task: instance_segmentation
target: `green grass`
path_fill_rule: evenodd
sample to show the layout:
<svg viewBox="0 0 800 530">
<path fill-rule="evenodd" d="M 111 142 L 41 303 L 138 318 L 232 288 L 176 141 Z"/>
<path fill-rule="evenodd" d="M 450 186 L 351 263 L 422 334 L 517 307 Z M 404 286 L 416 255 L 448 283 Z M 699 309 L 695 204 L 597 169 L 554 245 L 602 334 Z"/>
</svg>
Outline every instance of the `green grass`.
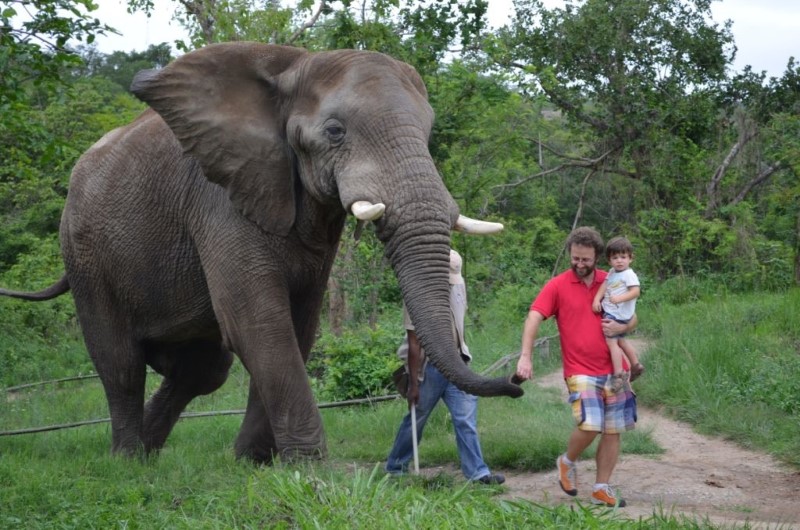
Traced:
<svg viewBox="0 0 800 530">
<path fill-rule="evenodd" d="M 317 528 L 466 528 L 511 527 L 527 524 L 572 526 L 613 528 L 616 524 L 606 512 L 589 509 L 542 508 L 523 502 L 500 501 L 495 497 L 499 490 L 468 486 L 459 474 L 423 479 L 415 476 L 389 481 L 380 470 L 407 405 L 400 400 L 341 409 L 322 409 L 330 455 L 326 462 L 259 468 L 234 460 L 232 444 L 242 417 L 232 416 L 180 420 L 162 453 L 142 463 L 109 456 L 110 424 L 106 424 L 0 439 L 0 487 L 3 493 L 0 528 Z M 568 409 L 557 392 L 530 385 L 523 399 L 482 399 L 478 419 L 486 459 L 494 469 L 549 470 L 572 428 Z M 32 391 L 19 391 L 0 414 L 3 430 L 107 416 L 103 394 L 97 379 L 39 387 Z M 440 406 L 429 420 L 420 450 L 421 466 L 433 466 L 458 462 L 452 426 L 445 408 Z M 192 411 L 240 408 L 244 400 L 246 378 L 238 363 L 221 391 L 192 402 Z M 638 433 L 625 439 L 646 452 L 659 450 L 650 442 L 640 442 L 647 433 Z M 154 388 L 159 378 L 150 375 L 149 388 Z"/>
<path fill-rule="evenodd" d="M 234 459 L 232 447 L 242 416 L 224 416 L 180 420 L 162 453 L 143 462 L 109 456 L 110 424 L 105 424 L 22 436 L 0 437 L 0 528 L 566 528 L 714 528 L 711 524 L 657 513 L 640 522 L 620 521 L 613 512 L 576 505 L 553 508 L 497 497 L 501 489 L 468 486 L 459 473 L 390 479 L 380 470 L 406 407 L 402 401 L 322 410 L 330 455 L 326 461 L 259 468 Z M 646 355 L 648 373 L 636 384 L 640 402 L 662 406 L 702 430 L 735 439 L 744 445 L 762 448 L 797 466 L 800 446 L 796 383 L 800 378 L 797 363 L 800 330 L 793 326 L 793 316 L 800 305 L 800 291 L 785 294 L 721 298 L 674 307 L 644 306 L 641 322 L 655 346 Z M 486 460 L 495 471 L 538 471 L 551 469 L 573 426 L 569 409 L 558 392 L 527 383 L 525 397 L 480 400 L 479 428 Z M 42 386 L 6 395 L 0 411 L 0 431 L 108 416 L 100 383 L 96 379 Z M 522 322 L 470 328 L 470 342 L 478 371 L 517 349 Z M 426 467 L 458 463 L 452 427 L 444 406 L 431 416 L 420 450 L 421 465 Z M 191 404 L 190 411 L 243 409 L 248 377 L 237 362 L 224 388 Z M 662 451 L 645 429 L 623 435 L 623 453 L 656 454 Z M 556 353 L 535 365 L 540 375 L 559 366 Z M 30 370 L 51 377 L 65 376 L 62 366 Z M 151 375 L 147 384 L 151 392 L 158 383 L 158 376 Z"/>
</svg>

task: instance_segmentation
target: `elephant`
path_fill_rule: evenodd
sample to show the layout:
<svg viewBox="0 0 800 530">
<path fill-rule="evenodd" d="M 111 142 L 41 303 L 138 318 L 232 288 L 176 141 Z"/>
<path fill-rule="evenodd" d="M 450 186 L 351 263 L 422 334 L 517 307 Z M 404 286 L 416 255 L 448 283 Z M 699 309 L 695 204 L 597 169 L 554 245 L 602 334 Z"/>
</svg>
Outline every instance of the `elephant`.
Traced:
<svg viewBox="0 0 800 530">
<path fill-rule="evenodd" d="M 459 388 L 479 396 L 521 396 L 523 389 L 506 378 L 488 378 L 474 373 L 461 361 L 449 328 L 448 267 L 451 230 L 490 234 L 503 226 L 464 217 L 442 181 L 427 147 L 434 117 L 423 81 L 412 66 L 380 53 L 352 50 L 312 52 L 299 48 L 250 42 L 214 44 L 183 55 L 162 69 L 141 71 L 134 77 L 130 90 L 150 107 L 129 124 L 107 133 L 80 158 L 72 172 L 59 232 L 65 271 L 62 278 L 38 293 L 0 290 L 1 295 L 38 301 L 72 291 L 85 344 L 104 388 L 111 418 L 111 454 L 142 455 L 160 450 L 183 410 L 195 396 L 211 393 L 224 383 L 235 355 L 250 373 L 247 405 L 234 448 L 237 457 L 268 464 L 276 458 L 325 458 L 327 451 L 324 430 L 305 368 L 318 327 L 325 289 L 346 220 L 351 213 L 358 223 L 372 222 L 424 348 L 433 364 Z M 145 404 L 145 379 L 148 365 L 164 378 Z"/>
</svg>

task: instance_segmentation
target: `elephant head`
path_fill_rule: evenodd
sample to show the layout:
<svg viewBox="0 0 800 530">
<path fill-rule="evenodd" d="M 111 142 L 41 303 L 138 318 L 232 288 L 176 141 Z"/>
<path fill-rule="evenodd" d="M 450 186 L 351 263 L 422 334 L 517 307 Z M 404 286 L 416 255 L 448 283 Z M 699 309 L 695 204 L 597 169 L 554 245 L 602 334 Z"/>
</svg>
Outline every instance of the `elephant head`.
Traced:
<svg viewBox="0 0 800 530">
<path fill-rule="evenodd" d="M 481 232 L 463 218 L 438 173 L 427 147 L 434 117 L 422 79 L 412 67 L 380 53 L 348 50 L 313 53 L 297 48 L 250 43 L 217 44 L 186 54 L 163 69 L 140 72 L 133 81 L 132 91 L 162 116 L 186 152 L 198 160 L 207 179 L 223 187 L 238 210 L 268 234 L 311 238 L 320 218 L 343 220 L 348 211 L 373 223 L 399 281 L 405 302 L 426 352 L 436 367 L 459 388 L 476 395 L 522 395 L 522 390 L 505 379 L 486 379 L 471 372 L 460 359 L 450 332 L 448 270 L 451 229 Z"/>
</svg>

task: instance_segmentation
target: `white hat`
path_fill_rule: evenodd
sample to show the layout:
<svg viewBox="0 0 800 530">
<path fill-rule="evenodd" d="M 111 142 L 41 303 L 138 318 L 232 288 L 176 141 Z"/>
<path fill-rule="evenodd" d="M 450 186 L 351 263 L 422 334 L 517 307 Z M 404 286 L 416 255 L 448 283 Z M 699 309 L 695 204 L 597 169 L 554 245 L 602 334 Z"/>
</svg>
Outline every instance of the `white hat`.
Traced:
<svg viewBox="0 0 800 530">
<path fill-rule="evenodd" d="M 464 284 L 464 280 L 461 274 L 462 263 L 462 259 L 458 252 L 452 249 L 450 251 L 449 278 L 449 282 L 451 285 Z"/>
</svg>

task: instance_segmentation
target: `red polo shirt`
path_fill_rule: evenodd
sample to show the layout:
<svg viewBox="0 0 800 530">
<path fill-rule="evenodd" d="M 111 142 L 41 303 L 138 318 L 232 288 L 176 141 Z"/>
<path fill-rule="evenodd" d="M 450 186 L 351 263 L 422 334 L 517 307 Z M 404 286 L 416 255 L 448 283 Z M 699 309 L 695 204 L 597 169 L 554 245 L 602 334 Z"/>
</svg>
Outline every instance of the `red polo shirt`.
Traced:
<svg viewBox="0 0 800 530">
<path fill-rule="evenodd" d="M 597 269 L 595 270 L 593 283 L 588 287 L 573 271 L 569 269 L 548 281 L 529 308 L 538 312 L 546 319 L 552 316 L 556 317 L 560 338 L 564 377 L 575 375 L 607 375 L 613 371 L 610 355 L 601 326 L 602 315 L 592 311 L 592 302 L 599 288 L 606 278 L 607 272 Z"/>
</svg>

